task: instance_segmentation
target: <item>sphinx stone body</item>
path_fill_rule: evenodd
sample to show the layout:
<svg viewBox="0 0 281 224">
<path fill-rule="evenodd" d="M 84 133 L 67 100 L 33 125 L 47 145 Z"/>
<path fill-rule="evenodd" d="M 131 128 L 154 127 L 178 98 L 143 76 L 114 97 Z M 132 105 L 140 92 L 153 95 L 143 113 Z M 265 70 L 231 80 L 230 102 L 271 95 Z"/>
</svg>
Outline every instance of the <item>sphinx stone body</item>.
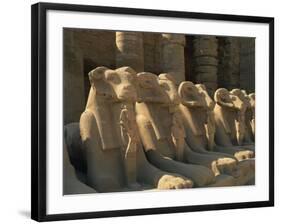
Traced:
<svg viewBox="0 0 281 224">
<path fill-rule="evenodd" d="M 225 164 L 224 170 L 227 170 L 227 165 L 235 164 L 236 170 L 240 173 L 236 175 L 237 184 L 244 184 L 251 180 L 254 174 L 254 170 L 253 165 L 254 161 L 250 160 L 244 161 L 237 161 L 236 158 L 239 160 L 251 158 L 253 157 L 253 152 L 242 150 L 227 149 L 223 149 L 217 146 L 214 140 L 214 136 L 216 132 L 215 117 L 213 111 L 215 105 L 211 98 L 209 97 L 207 92 L 203 85 L 199 85 L 195 86 L 192 82 L 183 82 L 179 88 L 179 94 L 182 99 L 182 103 L 180 106 L 187 135 L 186 140 L 191 149 L 196 152 L 206 155 Z M 232 174 L 228 171 L 230 175 Z"/>
<path fill-rule="evenodd" d="M 172 172 L 176 172 L 192 179 L 196 186 L 203 186 L 212 184 L 216 181 L 215 174 L 211 171 L 212 163 L 215 170 L 220 168 L 208 158 L 203 155 L 201 161 L 196 164 L 189 164 L 187 158 L 193 157 L 198 162 L 198 158 L 195 154 L 191 154 L 184 140 L 185 134 L 185 130 L 182 124 L 182 120 L 178 105 L 181 102 L 177 92 L 177 89 L 172 77 L 168 74 L 160 74 L 158 79 L 155 74 L 149 73 L 139 73 L 138 76 L 140 96 L 141 103 L 136 103 L 137 121 L 140 132 L 141 139 L 146 151 L 146 155 L 149 161 L 161 169 Z M 218 179 L 217 185 L 234 185 L 234 178 L 226 175 L 224 177 L 220 176 Z"/>
<path fill-rule="evenodd" d="M 69 154 L 67 151 L 67 147 L 64 141 L 63 156 L 63 182 L 63 194 L 72 194 L 91 193 L 95 193 L 96 191 L 92 188 L 86 184 L 85 184 L 81 178 L 79 178 L 79 171 L 75 170 L 73 165 L 72 165 L 70 161 Z"/>
<path fill-rule="evenodd" d="M 223 88 L 221 88 L 216 91 L 214 98 L 216 104 L 214 110 L 216 125 L 216 130 L 215 139 L 217 144 L 224 147 L 239 146 L 246 149 L 255 150 L 253 145 L 244 145 L 245 127 L 244 119 L 245 107 L 245 103 L 237 96 L 227 90 Z"/>
<path fill-rule="evenodd" d="M 196 86 L 200 94 L 201 93 L 202 94 L 207 107 L 205 111 L 207 117 L 205 126 L 208 144 L 208 150 L 213 151 L 215 151 L 229 154 L 234 155 L 236 159 L 241 160 L 252 158 L 254 157 L 254 154 L 251 150 L 243 149 L 243 147 L 237 146 L 230 146 L 226 147 L 226 146 L 222 147 L 216 144 L 215 141 L 216 126 L 215 117 L 214 111 L 215 103 L 213 100 L 208 94 L 204 85 L 202 84 L 197 84 Z"/>
<path fill-rule="evenodd" d="M 117 191 L 127 188 L 139 189 L 141 184 L 148 184 L 154 187 L 162 189 L 183 188 L 192 187 L 193 182 L 179 175 L 164 172 L 149 164 L 146 159 L 139 140 L 137 127 L 135 121 L 134 108 L 134 104 L 137 99 L 137 93 L 135 88 L 136 74 L 130 67 L 123 67 L 115 70 L 111 70 L 105 67 L 98 67 L 89 73 L 90 81 L 92 86 L 89 95 L 85 111 L 82 114 L 80 120 L 80 131 L 82 147 L 86 154 L 87 170 L 86 176 L 88 184 L 100 192 Z"/>
<path fill-rule="evenodd" d="M 245 90 L 235 89 L 234 89 L 230 92 L 232 93 L 236 96 L 242 101 L 244 102 L 245 107 L 242 112 L 241 111 L 244 127 L 244 134 L 241 145 L 254 145 L 254 134 L 252 130 L 252 120 L 254 116 L 254 112 L 255 112 L 253 99 L 250 98 L 247 94 Z M 250 147 L 254 149 L 253 146 L 250 146 Z M 251 101 L 252 99 L 252 103 Z"/>
<path fill-rule="evenodd" d="M 183 82 L 179 88 L 179 95 L 181 96 L 182 102 L 180 106 L 180 109 L 183 116 L 183 121 L 187 135 L 186 136 L 186 143 L 190 146 L 191 150 L 191 155 L 196 153 L 197 157 L 205 157 L 209 159 L 209 161 L 216 161 L 215 163 L 217 167 L 213 167 L 213 171 L 217 174 L 222 173 L 235 176 L 238 184 L 248 181 L 246 175 L 251 169 L 251 164 L 242 162 L 243 164 L 237 161 L 236 158 L 229 154 L 222 152 L 217 152 L 216 150 L 210 151 L 211 147 L 213 150 L 215 146 L 214 136 L 215 132 L 215 119 L 211 109 L 214 107 L 214 103 L 212 101 L 210 97 L 206 99 L 204 93 L 202 93 L 202 86 L 196 86 L 190 82 Z M 197 90 L 201 87 L 201 91 Z M 200 162 L 199 158 L 197 162 Z M 193 162 L 195 161 L 193 158 Z M 219 167 L 220 169 L 216 168 Z"/>
<path fill-rule="evenodd" d="M 137 73 L 129 67 L 124 67 L 114 70 L 103 67 L 98 67 L 89 73 L 91 86 L 86 107 L 81 116 L 79 123 L 73 123 L 65 126 L 65 144 L 67 151 L 65 158 L 66 188 L 65 192 L 80 193 L 103 192 L 147 189 L 147 186 L 160 189 L 173 189 L 208 186 L 230 186 L 244 184 L 254 175 L 251 163 L 246 160 L 253 157 L 253 151 L 244 149 L 241 145 L 245 140 L 245 122 L 248 121 L 248 131 L 254 132 L 254 95 L 244 95 L 247 101 L 238 94 L 236 89 L 233 94 L 222 90 L 215 94 L 216 104 L 209 96 L 204 85 L 195 85 L 190 82 L 183 82 L 178 89 L 172 76 L 166 73 L 158 76 L 147 72 Z M 249 116 L 245 116 L 248 108 Z M 249 173 L 248 177 L 245 173 Z"/>
<path fill-rule="evenodd" d="M 250 100 L 251 116 L 249 119 L 252 121 L 250 121 L 251 127 L 253 138 L 254 141 L 255 139 L 255 93 L 252 93 L 248 95 L 248 96 Z"/>
</svg>

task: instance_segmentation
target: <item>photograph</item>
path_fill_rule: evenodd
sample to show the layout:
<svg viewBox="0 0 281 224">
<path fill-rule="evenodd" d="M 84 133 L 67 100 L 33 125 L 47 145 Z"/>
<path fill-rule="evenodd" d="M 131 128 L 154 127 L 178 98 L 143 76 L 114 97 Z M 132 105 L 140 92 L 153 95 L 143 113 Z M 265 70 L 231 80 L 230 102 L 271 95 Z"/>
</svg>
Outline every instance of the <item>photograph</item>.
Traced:
<svg viewBox="0 0 281 224">
<path fill-rule="evenodd" d="M 274 18 L 269 17 L 145 9 L 50 3 L 38 3 L 31 6 L 32 37 L 31 124 L 31 218 L 38 221 L 48 221 L 186 212 L 273 206 L 274 202 L 274 59 Z"/>
<path fill-rule="evenodd" d="M 255 185 L 255 37 L 241 37 L 162 33 L 83 29 L 63 27 L 63 133 L 64 138 L 63 151 L 63 191 L 64 195 L 73 194 L 160 190 Z"/>
</svg>

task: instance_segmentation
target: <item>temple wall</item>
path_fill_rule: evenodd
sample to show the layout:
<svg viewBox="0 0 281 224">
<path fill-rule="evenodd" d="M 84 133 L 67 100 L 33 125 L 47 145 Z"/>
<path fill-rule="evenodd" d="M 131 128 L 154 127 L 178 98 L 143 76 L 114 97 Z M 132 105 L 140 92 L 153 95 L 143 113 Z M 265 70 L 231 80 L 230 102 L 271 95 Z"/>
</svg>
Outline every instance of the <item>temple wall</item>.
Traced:
<svg viewBox="0 0 281 224">
<path fill-rule="evenodd" d="M 81 114 L 84 110 L 90 87 L 88 76 L 88 72 L 100 65 L 115 69 L 115 32 L 108 31 L 104 31 L 72 29 L 64 29 L 64 123 L 76 122 L 79 121 Z"/>
<path fill-rule="evenodd" d="M 64 113 L 64 123 L 68 123 L 79 120 L 80 115 L 83 111 L 83 109 L 85 102 L 85 96 L 84 92 L 85 84 L 84 86 L 83 65 L 83 58 L 82 54 L 83 54 L 82 50 L 75 44 L 73 32 L 64 32 L 64 64 L 63 85 L 64 105 L 63 109 Z"/>
<path fill-rule="evenodd" d="M 137 72 L 146 71 L 158 74 L 168 72 L 174 75 L 178 83 L 184 80 L 188 80 L 198 83 L 202 83 L 206 85 L 211 96 L 217 87 L 224 87 L 228 89 L 237 88 L 241 88 L 253 93 L 255 86 L 255 42 L 254 38 L 241 38 L 202 36 L 182 35 L 151 33 L 123 32 L 79 29 L 74 29 L 68 28 L 64 30 L 64 123 L 77 122 L 84 109 L 90 86 L 88 76 L 88 72 L 99 66 L 105 66 L 112 69 L 122 66 L 132 66 Z"/>
</svg>

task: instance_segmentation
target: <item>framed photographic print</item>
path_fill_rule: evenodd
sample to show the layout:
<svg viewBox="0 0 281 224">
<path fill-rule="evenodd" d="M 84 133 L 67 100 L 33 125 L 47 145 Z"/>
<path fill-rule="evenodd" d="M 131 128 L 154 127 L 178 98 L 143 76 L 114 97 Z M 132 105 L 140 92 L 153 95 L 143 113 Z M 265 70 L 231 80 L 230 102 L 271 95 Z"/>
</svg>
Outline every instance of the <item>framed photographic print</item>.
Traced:
<svg viewBox="0 0 281 224">
<path fill-rule="evenodd" d="M 32 219 L 44 221 L 153 214 L 270 206 L 274 205 L 274 18 L 172 11 L 45 3 L 32 4 L 32 209 Z"/>
</svg>

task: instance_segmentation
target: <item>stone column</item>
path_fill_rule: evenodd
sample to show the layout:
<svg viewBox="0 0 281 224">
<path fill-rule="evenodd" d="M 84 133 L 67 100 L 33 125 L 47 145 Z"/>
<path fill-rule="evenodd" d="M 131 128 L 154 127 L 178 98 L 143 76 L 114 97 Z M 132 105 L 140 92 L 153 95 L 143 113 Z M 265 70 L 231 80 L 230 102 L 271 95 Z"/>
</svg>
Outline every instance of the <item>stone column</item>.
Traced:
<svg viewBox="0 0 281 224">
<path fill-rule="evenodd" d="M 160 60 L 161 54 L 160 56 L 161 50 L 160 51 L 161 47 L 160 41 L 161 39 L 161 34 L 155 33 L 143 33 L 143 37 L 144 55 L 144 70 L 145 72 L 149 72 L 157 74 L 161 73 L 161 58 Z"/>
<path fill-rule="evenodd" d="M 240 87 L 243 89 L 247 90 L 247 92 L 254 92 L 255 90 L 255 38 L 250 38 L 245 37 L 241 38 L 240 39 Z"/>
<path fill-rule="evenodd" d="M 139 32 L 116 32 L 116 67 L 118 68 L 124 66 L 129 66 L 133 68 L 136 72 L 142 72 L 144 69 L 143 45 L 143 34 Z"/>
<path fill-rule="evenodd" d="M 239 38 L 235 37 L 223 37 L 219 38 L 219 74 L 218 76 L 219 78 L 218 83 L 219 81 L 219 86 L 226 88 L 229 90 L 240 87 L 240 45 Z"/>
<path fill-rule="evenodd" d="M 216 37 L 212 36 L 195 36 L 193 40 L 193 60 L 194 64 L 193 71 L 195 74 L 195 81 L 196 83 L 200 83 L 205 85 L 209 95 L 213 96 L 214 93 L 217 88 L 218 60 L 217 61 L 218 51 L 218 41 Z"/>
<path fill-rule="evenodd" d="M 162 72 L 169 73 L 174 76 L 177 86 L 181 82 L 185 80 L 185 59 L 184 54 L 185 40 L 185 36 L 181 34 L 162 34 Z"/>
</svg>

